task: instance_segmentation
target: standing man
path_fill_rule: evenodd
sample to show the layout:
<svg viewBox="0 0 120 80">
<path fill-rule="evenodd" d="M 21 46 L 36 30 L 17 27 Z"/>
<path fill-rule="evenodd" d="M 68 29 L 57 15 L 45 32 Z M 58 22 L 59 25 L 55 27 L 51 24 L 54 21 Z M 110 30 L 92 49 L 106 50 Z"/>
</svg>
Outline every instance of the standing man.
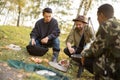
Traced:
<svg viewBox="0 0 120 80">
<path fill-rule="evenodd" d="M 75 26 L 71 31 L 68 36 L 66 40 L 66 46 L 68 46 L 64 49 L 64 53 L 77 62 L 81 64 L 80 61 L 80 59 L 74 58 L 70 55 L 73 55 L 80 54 L 83 49 L 87 43 L 92 42 L 90 41 L 94 38 L 92 30 L 90 27 L 88 27 L 85 17 L 81 15 L 80 15 L 75 19 L 72 20 L 75 22 Z M 92 58 L 90 59 L 86 59 L 86 62 L 88 62 L 84 64 L 86 65 L 87 63 L 87 68 L 89 68 L 89 66 L 88 64 L 91 62 L 92 62 Z M 81 72 L 80 74 L 78 69 L 78 73 L 77 77 L 81 77 L 80 76 Z M 90 72 L 94 70 L 89 69 Z M 81 66 L 78 67 L 81 68 Z"/>
<path fill-rule="evenodd" d="M 102 5 L 98 8 L 98 9 L 97 13 L 99 25 L 99 27 L 98 31 L 96 35 L 96 39 L 91 45 L 89 49 L 83 50 L 81 54 L 82 54 L 83 57 L 87 57 L 94 56 L 95 58 L 95 63 L 93 67 L 94 67 L 95 80 L 120 80 L 120 23 L 114 16 L 114 10 L 112 6 L 113 5 L 108 4 L 104 4 Z"/>
<path fill-rule="evenodd" d="M 60 33 L 60 29 L 59 29 L 57 20 L 52 17 L 52 9 L 50 8 L 44 8 L 43 11 L 43 18 L 42 18 L 36 22 L 35 26 L 31 32 L 30 34 L 31 40 L 31 45 L 34 46 L 36 45 L 46 47 L 52 47 L 53 51 L 52 61 L 55 62 L 57 62 L 58 57 L 60 49 L 60 43 L 58 37 Z"/>
</svg>

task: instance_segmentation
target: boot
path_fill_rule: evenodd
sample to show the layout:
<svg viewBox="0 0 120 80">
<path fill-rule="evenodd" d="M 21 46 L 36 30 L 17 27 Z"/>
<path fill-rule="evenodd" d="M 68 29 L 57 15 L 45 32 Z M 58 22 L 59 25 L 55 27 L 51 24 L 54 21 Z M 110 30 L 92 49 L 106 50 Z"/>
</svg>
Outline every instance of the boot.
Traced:
<svg viewBox="0 0 120 80">
<path fill-rule="evenodd" d="M 56 62 L 57 64 L 58 59 L 59 51 L 53 51 L 52 62 Z"/>
</svg>

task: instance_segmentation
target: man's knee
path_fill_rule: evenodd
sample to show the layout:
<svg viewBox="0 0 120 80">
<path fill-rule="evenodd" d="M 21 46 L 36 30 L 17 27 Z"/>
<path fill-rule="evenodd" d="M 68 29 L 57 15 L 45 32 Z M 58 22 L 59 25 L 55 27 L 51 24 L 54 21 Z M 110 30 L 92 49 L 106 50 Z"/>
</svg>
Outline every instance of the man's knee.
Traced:
<svg viewBox="0 0 120 80">
<path fill-rule="evenodd" d="M 64 52 L 64 53 L 70 57 L 71 57 L 71 55 L 67 47 L 66 49 L 65 47 Z"/>
<path fill-rule="evenodd" d="M 68 53 L 69 53 L 68 48 L 64 48 L 64 50 L 63 50 L 65 54 Z"/>
</svg>

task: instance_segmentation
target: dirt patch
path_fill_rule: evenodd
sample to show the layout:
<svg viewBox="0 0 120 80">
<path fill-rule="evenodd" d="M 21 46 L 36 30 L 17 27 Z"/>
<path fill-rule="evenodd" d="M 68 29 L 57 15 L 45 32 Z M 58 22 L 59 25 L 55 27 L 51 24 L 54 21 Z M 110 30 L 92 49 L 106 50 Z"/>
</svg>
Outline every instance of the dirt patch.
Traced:
<svg viewBox="0 0 120 80">
<path fill-rule="evenodd" d="M 0 62 L 0 80 L 24 80 L 22 79 L 26 76 L 24 76 L 24 72 L 22 71 L 18 71 L 17 69 L 9 67 L 7 64 L 8 63 Z"/>
</svg>

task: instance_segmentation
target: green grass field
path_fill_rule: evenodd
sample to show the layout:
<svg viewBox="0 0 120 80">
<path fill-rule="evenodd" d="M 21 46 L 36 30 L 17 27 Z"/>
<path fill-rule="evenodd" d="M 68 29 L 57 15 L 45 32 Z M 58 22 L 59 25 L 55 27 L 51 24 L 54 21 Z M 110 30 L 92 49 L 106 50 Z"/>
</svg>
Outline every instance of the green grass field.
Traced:
<svg viewBox="0 0 120 80">
<path fill-rule="evenodd" d="M 32 29 L 32 28 L 25 27 L 21 27 L 7 26 L 0 26 L 0 60 L 2 61 L 6 61 L 10 59 L 19 60 L 21 60 L 27 63 L 33 63 L 29 58 L 33 56 L 30 56 L 26 50 L 26 46 L 27 46 L 30 40 L 30 39 L 29 35 Z M 60 45 L 61 49 L 59 57 L 59 60 L 64 59 L 69 59 L 63 52 L 64 47 L 65 49 L 65 40 L 68 34 L 61 34 L 59 38 L 60 38 Z M 77 68 L 77 66 L 73 65 L 73 67 L 69 69 L 67 73 L 63 73 L 64 75 L 69 76 L 71 80 L 76 80 Z M 19 45 L 22 49 L 20 51 L 16 51 L 8 49 L 5 48 L 6 45 L 10 45 L 8 44 L 12 44 Z M 83 77 L 79 80 L 89 80 L 87 79 L 91 80 L 88 78 L 93 76 L 92 75 L 86 71 L 82 74 Z M 51 60 L 52 54 L 52 50 L 50 49 L 47 53 L 47 54 L 42 57 L 39 58 L 48 58 L 46 59 Z M 43 78 L 41 79 L 39 79 L 41 78 L 35 75 L 34 75 L 30 78 L 32 79 L 30 79 L 29 78 L 24 80 L 44 80 Z M 51 68 L 53 68 L 48 65 L 49 64 L 41 63 L 44 65 Z"/>
</svg>

